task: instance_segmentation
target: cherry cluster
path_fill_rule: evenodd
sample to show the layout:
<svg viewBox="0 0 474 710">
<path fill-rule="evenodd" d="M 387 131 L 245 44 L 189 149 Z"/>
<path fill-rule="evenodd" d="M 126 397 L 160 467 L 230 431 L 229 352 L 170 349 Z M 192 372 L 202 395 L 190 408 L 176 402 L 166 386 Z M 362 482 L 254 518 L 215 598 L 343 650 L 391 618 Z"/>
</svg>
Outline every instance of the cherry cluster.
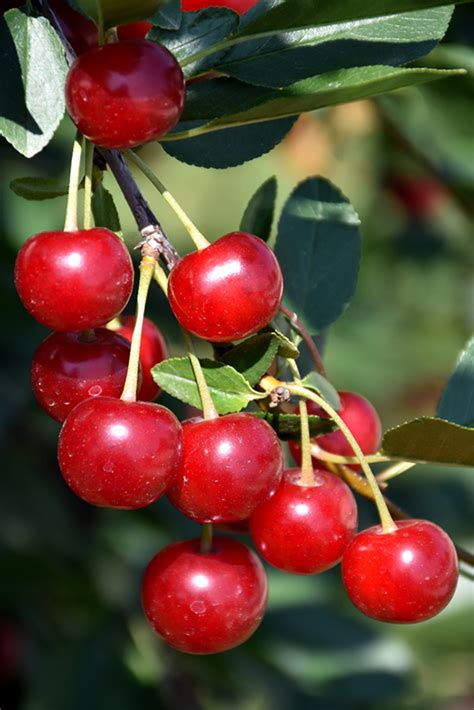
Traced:
<svg viewBox="0 0 474 710">
<path fill-rule="evenodd" d="M 268 598 L 265 569 L 256 554 L 240 542 L 221 536 L 211 539 L 212 524 L 249 530 L 258 553 L 270 564 L 285 572 L 304 575 L 322 573 L 342 561 L 342 579 L 351 600 L 364 614 L 383 621 L 409 623 L 429 619 L 443 609 L 454 593 L 457 579 L 457 556 L 450 538 L 434 524 L 419 520 L 404 521 L 387 530 L 379 525 L 357 534 L 357 506 L 351 490 L 342 479 L 326 468 L 318 451 L 350 458 L 355 454 L 342 429 L 314 439 L 312 472 L 303 471 L 301 446 L 289 444 L 297 466 L 284 469 L 282 449 L 275 431 L 265 420 L 247 412 L 218 416 L 216 409 L 181 424 L 172 412 L 153 401 L 159 392 L 150 374 L 151 367 L 166 357 L 166 348 L 158 328 L 152 322 L 121 315 L 132 293 L 134 270 L 128 251 L 118 236 L 103 227 L 39 233 L 28 240 L 19 253 L 15 269 L 16 288 L 25 307 L 36 320 L 54 332 L 41 343 L 32 360 L 33 391 L 44 410 L 62 424 L 58 446 L 59 467 L 66 482 L 79 497 L 93 505 L 122 509 L 140 509 L 166 494 L 180 513 L 204 526 L 202 539 L 180 542 L 161 550 L 148 565 L 142 584 L 143 607 L 150 624 L 167 643 L 184 652 L 201 654 L 221 652 L 244 642 L 260 624 Z M 160 137 L 176 124 L 184 106 L 185 86 L 180 66 L 167 50 L 145 39 L 130 39 L 84 50 L 70 69 L 66 87 L 67 106 L 73 122 L 92 143 L 105 148 L 126 149 Z M 236 231 L 182 258 L 170 271 L 167 290 L 172 310 L 184 330 L 211 343 L 231 343 L 257 333 L 271 322 L 280 308 L 283 290 L 282 272 L 272 251 L 258 236 Z M 339 417 L 353 435 L 364 455 L 374 454 L 380 446 L 381 423 L 372 405 L 357 393 L 341 392 Z M 129 351 L 137 333 L 140 339 L 141 381 L 137 381 Z M 328 413 L 309 402 L 309 412 L 326 418 Z M 188 3 L 191 10 L 208 3 Z"/>
</svg>

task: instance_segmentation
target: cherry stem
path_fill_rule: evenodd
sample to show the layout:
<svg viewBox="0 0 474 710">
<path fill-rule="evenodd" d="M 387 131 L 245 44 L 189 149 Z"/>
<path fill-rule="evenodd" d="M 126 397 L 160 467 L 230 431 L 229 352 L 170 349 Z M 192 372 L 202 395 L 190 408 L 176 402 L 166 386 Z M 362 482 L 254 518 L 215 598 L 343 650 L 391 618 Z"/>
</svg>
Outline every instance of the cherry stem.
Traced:
<svg viewBox="0 0 474 710">
<path fill-rule="evenodd" d="M 182 329 L 188 352 L 188 356 L 190 360 L 201 399 L 203 414 L 205 419 L 215 419 L 219 417 L 219 415 L 213 401 L 200 361 L 195 352 L 192 340 L 189 334 L 186 330 Z"/>
<path fill-rule="evenodd" d="M 147 297 L 149 288 L 154 272 L 156 263 L 156 259 L 150 256 L 144 255 L 139 266 L 140 274 L 137 298 L 137 302 L 135 323 L 132 337 L 130 353 L 126 379 L 121 397 L 122 400 L 135 403 L 136 399 L 138 386 L 138 378 L 140 362 L 140 350 L 141 340 Z"/>
<path fill-rule="evenodd" d="M 389 533 L 397 529 L 395 524 L 391 516 L 376 479 L 369 466 L 355 438 L 335 409 L 321 397 L 315 393 L 303 387 L 289 384 L 288 389 L 294 395 L 308 399 L 312 401 L 322 408 L 339 427 L 341 431 L 353 450 L 366 477 L 372 493 L 380 517 L 383 533 Z"/>
<path fill-rule="evenodd" d="M 413 462 L 402 461 L 388 467 L 379 473 L 376 477 L 379 483 L 384 483 L 412 469 L 417 464 Z"/>
<path fill-rule="evenodd" d="M 156 262 L 154 273 L 154 278 L 155 280 L 162 290 L 165 296 L 168 297 L 168 279 L 166 274 L 162 267 Z"/>
<path fill-rule="evenodd" d="M 209 242 L 197 228 L 173 196 L 151 169 L 136 153 L 131 150 L 127 150 L 123 152 L 129 160 L 137 166 L 156 188 L 176 214 L 190 236 L 197 249 L 203 249 L 209 246 Z"/>
<path fill-rule="evenodd" d="M 200 542 L 200 546 L 199 550 L 201 554 L 207 554 L 211 553 L 212 549 L 213 537 L 213 527 L 212 523 L 203 523 L 202 528 Z"/>
<path fill-rule="evenodd" d="M 78 230 L 78 220 L 77 216 L 78 206 L 78 193 L 80 177 L 81 160 L 82 152 L 82 144 L 80 134 L 77 133 L 74 140 L 71 161 L 67 204 L 64 231 L 71 232 Z"/>
<path fill-rule="evenodd" d="M 309 424 L 307 404 L 305 398 L 300 398 L 299 402 L 301 435 L 301 447 L 302 455 L 300 485 L 305 486 L 310 486 L 314 485 L 315 481 L 311 453 L 311 444 Z M 301 376 L 296 362 L 292 359 L 288 359 L 288 364 L 293 375 L 295 384 L 301 388 Z"/>
<path fill-rule="evenodd" d="M 323 361 L 319 352 L 318 348 L 310 334 L 294 312 L 282 305 L 280 307 L 280 311 L 288 320 L 291 326 L 301 337 L 306 344 L 311 355 L 317 372 L 324 377 L 326 377 L 326 372 Z"/>
<path fill-rule="evenodd" d="M 84 195 L 83 214 L 83 226 L 85 230 L 93 228 L 92 202 L 92 174 L 93 170 L 94 148 L 93 144 L 83 137 L 83 148 L 85 159 Z"/>
<path fill-rule="evenodd" d="M 343 456 L 331 453 L 319 447 L 317 443 L 312 443 L 311 448 L 312 456 L 322 461 L 338 464 L 359 464 L 359 459 L 355 456 Z M 371 455 L 365 456 L 365 460 L 369 463 L 383 463 L 392 461 L 391 457 L 384 456 L 380 454 Z"/>
</svg>

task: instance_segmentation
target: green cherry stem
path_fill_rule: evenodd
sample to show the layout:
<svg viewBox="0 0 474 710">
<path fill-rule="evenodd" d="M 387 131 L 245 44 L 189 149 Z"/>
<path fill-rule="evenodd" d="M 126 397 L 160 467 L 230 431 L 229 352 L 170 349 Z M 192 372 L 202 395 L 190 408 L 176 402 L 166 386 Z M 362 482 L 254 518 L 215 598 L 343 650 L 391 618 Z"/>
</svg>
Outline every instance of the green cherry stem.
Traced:
<svg viewBox="0 0 474 710">
<path fill-rule="evenodd" d="M 140 274 L 137 298 L 136 317 L 131 343 L 131 347 L 126 379 L 121 397 L 122 401 L 135 402 L 138 388 L 138 378 L 140 362 L 140 348 L 144 317 L 147 298 L 149 287 L 153 277 L 156 263 L 155 258 L 148 256 L 143 256 L 140 265 Z"/>
<path fill-rule="evenodd" d="M 389 533 L 397 529 L 383 496 L 379 488 L 377 481 L 368 464 L 355 438 L 335 409 L 321 397 L 315 393 L 303 387 L 296 385 L 288 384 L 287 387 L 291 394 L 303 398 L 311 400 L 324 410 L 336 423 L 352 448 L 365 475 L 373 496 L 380 517 L 383 533 Z"/>
<path fill-rule="evenodd" d="M 406 472 L 418 464 L 411 462 L 401 461 L 385 469 L 379 473 L 376 477 L 379 483 L 384 483 Z"/>
<path fill-rule="evenodd" d="M 200 546 L 199 550 L 201 554 L 208 554 L 212 551 L 213 533 L 213 528 L 212 523 L 204 523 L 202 526 L 200 542 Z"/>
<path fill-rule="evenodd" d="M 78 207 L 78 194 L 81 163 L 82 147 L 82 141 L 79 133 L 77 133 L 74 141 L 71 160 L 68 193 L 64 231 L 71 232 L 78 230 L 78 219 L 77 215 Z"/>
<path fill-rule="evenodd" d="M 127 159 L 138 167 L 160 193 L 165 200 L 173 210 L 189 234 L 197 249 L 203 249 L 209 246 L 209 242 L 194 224 L 173 196 L 151 169 L 133 150 L 125 150 L 124 153 Z"/>
<path fill-rule="evenodd" d="M 302 455 L 300 485 L 305 486 L 313 486 L 315 481 L 311 453 L 311 445 L 308 412 L 306 401 L 304 398 L 300 398 L 299 404 L 300 414 L 301 440 L 301 447 Z M 301 387 L 301 376 L 296 362 L 292 359 L 288 359 L 288 365 L 293 375 L 294 381 L 297 386 Z"/>
<path fill-rule="evenodd" d="M 93 169 L 94 147 L 84 136 L 83 139 L 83 148 L 85 159 L 84 195 L 83 214 L 83 227 L 87 230 L 93 228 L 92 199 L 92 179 Z"/>
<path fill-rule="evenodd" d="M 351 457 L 334 454 L 319 447 L 317 443 L 312 443 L 311 446 L 312 456 L 322 461 L 338 464 L 350 465 L 359 463 L 358 457 L 352 455 Z M 375 454 L 373 455 L 364 456 L 367 463 L 383 463 L 392 461 L 392 458 L 379 454 Z"/>
</svg>

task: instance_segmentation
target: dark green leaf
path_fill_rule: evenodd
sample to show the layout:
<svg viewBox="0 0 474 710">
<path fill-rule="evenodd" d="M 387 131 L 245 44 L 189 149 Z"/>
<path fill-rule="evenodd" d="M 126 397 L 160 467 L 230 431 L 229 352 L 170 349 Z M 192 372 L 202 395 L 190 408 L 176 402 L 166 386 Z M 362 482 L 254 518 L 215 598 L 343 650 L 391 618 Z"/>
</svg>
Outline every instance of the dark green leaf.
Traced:
<svg viewBox="0 0 474 710">
<path fill-rule="evenodd" d="M 256 384 L 267 371 L 277 355 L 284 357 L 298 357 L 298 349 L 281 333 L 277 331 L 256 335 L 244 341 L 227 352 L 222 358 L 223 362 L 233 367 L 244 376 L 247 381 L 252 385 Z"/>
<path fill-rule="evenodd" d="M 94 191 L 92 199 L 92 207 L 95 225 L 108 228 L 112 231 L 117 232 L 121 231 L 120 219 L 111 194 L 100 184 Z"/>
<path fill-rule="evenodd" d="M 209 360 L 202 360 L 201 365 L 214 403 L 220 415 L 242 410 L 252 401 L 265 398 L 266 394 L 255 391 L 240 373 L 231 366 Z M 154 367 L 151 372 L 156 383 L 169 394 L 186 403 L 198 408 L 202 408 L 201 400 L 190 361 L 187 357 L 167 359 Z"/>
<path fill-rule="evenodd" d="M 409 422 L 390 430 L 385 433 L 382 444 L 382 452 L 387 455 L 411 461 L 452 464 L 474 466 L 474 429 L 461 426 L 441 419 L 429 418 L 421 418 Z"/>
<path fill-rule="evenodd" d="M 150 18 L 149 21 L 156 26 L 166 30 L 179 30 L 181 25 L 182 20 L 181 1 L 179 0 L 170 0 L 172 1 L 165 2 L 157 13 Z"/>
<path fill-rule="evenodd" d="M 461 354 L 457 362 L 455 370 L 450 379 L 443 393 L 437 409 L 437 417 L 462 425 L 467 425 L 474 421 L 474 337 L 468 343 L 465 349 Z"/>
<path fill-rule="evenodd" d="M 68 194 L 68 181 L 57 178 L 52 178 L 35 176 L 31 177 L 18 178 L 11 181 L 10 187 L 14 193 L 23 198 L 29 200 L 37 200 L 35 201 L 45 200 Z"/>
<path fill-rule="evenodd" d="M 295 117 L 258 124 L 239 126 L 233 129 L 216 131 L 193 138 L 173 141 L 173 134 L 168 135 L 166 142 L 161 143 L 166 152 L 173 157 L 185 163 L 199 167 L 223 169 L 237 166 L 261 156 L 271 150 L 282 141 L 294 124 Z M 183 124 L 179 124 L 178 129 L 183 130 Z"/>
<path fill-rule="evenodd" d="M 52 138 L 63 115 L 65 106 L 64 88 L 67 66 L 62 45 L 56 33 L 46 19 L 29 17 L 18 10 L 10 10 L 0 20 L 0 45 L 2 49 L 1 63 L 2 69 L 2 88 L 0 102 L 0 132 L 15 149 L 26 157 L 32 157 L 44 148 Z"/>
<path fill-rule="evenodd" d="M 299 415 L 295 414 L 267 413 L 259 412 L 254 415 L 266 420 L 275 430 L 281 440 L 297 440 L 301 438 L 301 420 Z M 337 428 L 332 421 L 328 419 L 310 415 L 309 418 L 310 434 L 312 438 L 332 432 Z"/>
<path fill-rule="evenodd" d="M 289 338 L 279 331 L 273 331 L 274 336 L 278 339 L 279 345 L 278 355 L 282 357 L 295 359 L 299 357 L 300 353 L 298 348 Z"/>
<path fill-rule="evenodd" d="M 307 329 L 313 334 L 326 327 L 339 317 L 347 306 L 355 291 L 359 266 L 360 250 L 359 218 L 353 207 L 337 188 L 323 178 L 310 178 L 298 186 L 285 204 L 279 224 L 275 251 L 283 272 L 285 286 L 284 303 L 296 313 Z"/>
<path fill-rule="evenodd" d="M 159 10 L 162 0 L 133 0 L 133 3 L 128 0 L 80 0 L 80 4 L 88 15 L 93 18 L 97 24 L 102 23 L 105 30 L 109 29 L 116 26 L 146 19 L 154 14 Z"/>
<path fill-rule="evenodd" d="M 307 388 L 315 391 L 319 394 L 337 411 L 339 411 L 341 407 L 341 403 L 338 392 L 332 384 L 324 377 L 317 372 L 314 371 L 307 374 L 302 381 L 302 385 Z"/>
<path fill-rule="evenodd" d="M 268 241 L 271 235 L 272 228 L 274 217 L 277 192 L 277 181 L 274 176 L 262 184 L 250 200 L 241 221 L 240 230 L 259 236 L 263 240 Z"/>
</svg>

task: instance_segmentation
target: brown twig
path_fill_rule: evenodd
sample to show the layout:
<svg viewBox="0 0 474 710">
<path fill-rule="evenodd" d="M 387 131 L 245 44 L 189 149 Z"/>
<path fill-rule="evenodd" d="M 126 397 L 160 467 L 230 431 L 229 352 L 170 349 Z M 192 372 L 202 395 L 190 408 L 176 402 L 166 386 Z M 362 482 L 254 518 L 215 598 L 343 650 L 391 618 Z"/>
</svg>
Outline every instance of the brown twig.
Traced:
<svg viewBox="0 0 474 710">
<path fill-rule="evenodd" d="M 326 377 L 326 373 L 323 361 L 316 345 L 313 339 L 305 327 L 301 322 L 296 314 L 286 307 L 281 304 L 280 310 L 289 321 L 291 325 L 300 335 L 307 346 L 311 354 L 317 372 L 324 377 Z"/>
</svg>

